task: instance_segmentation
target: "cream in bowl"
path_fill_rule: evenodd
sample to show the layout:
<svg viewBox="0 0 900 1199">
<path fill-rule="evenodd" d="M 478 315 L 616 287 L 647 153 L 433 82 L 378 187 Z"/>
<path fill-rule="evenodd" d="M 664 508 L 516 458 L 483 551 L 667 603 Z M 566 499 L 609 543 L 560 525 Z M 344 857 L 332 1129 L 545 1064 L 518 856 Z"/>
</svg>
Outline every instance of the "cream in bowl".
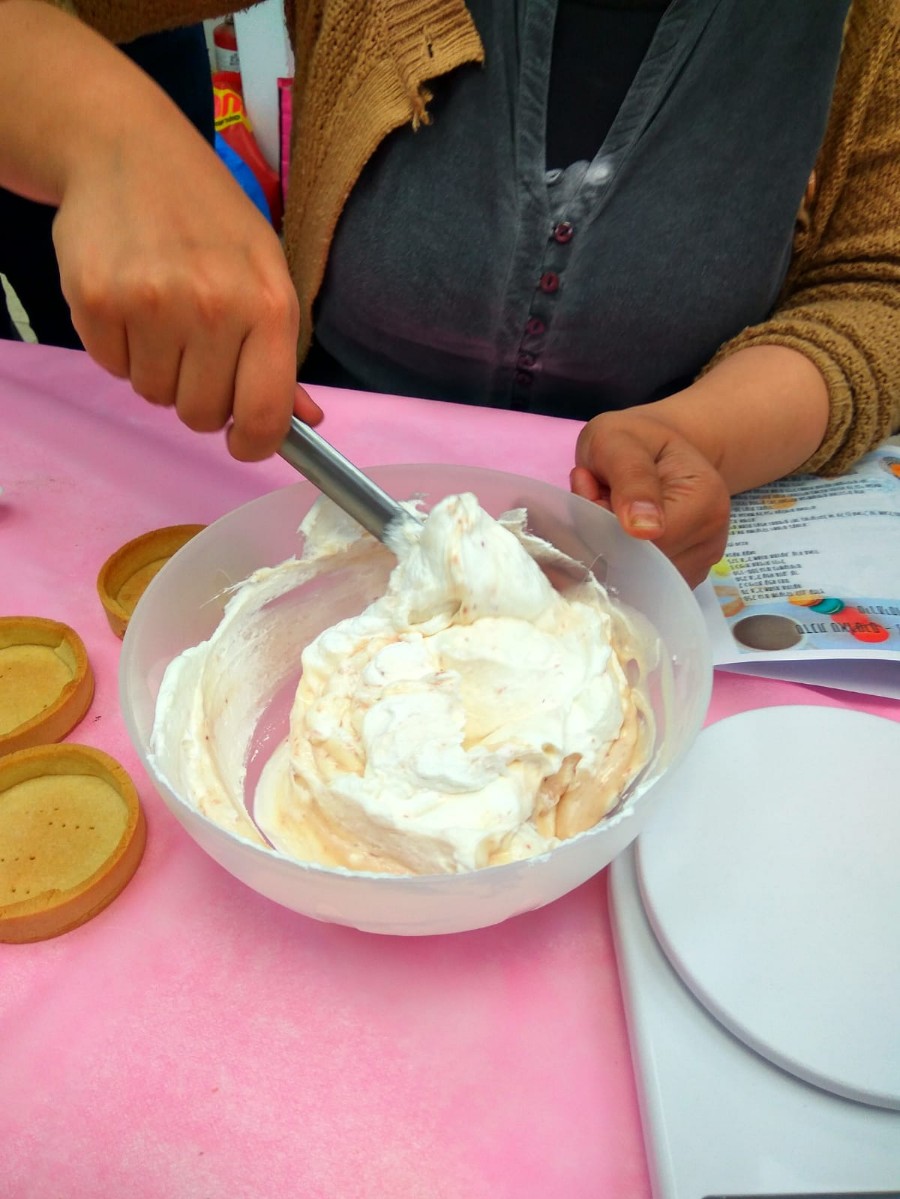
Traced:
<svg viewBox="0 0 900 1199">
<path fill-rule="evenodd" d="M 238 877 L 277 901 L 313 916 L 382 932 L 429 933 L 479 927 L 549 901 L 600 870 L 637 832 L 651 793 L 699 730 L 712 676 L 699 613 L 686 586 L 657 550 L 626 538 L 610 515 L 556 488 L 497 472 L 450 468 L 395 467 L 374 474 L 393 495 L 423 495 L 424 524 L 411 526 L 393 555 L 304 483 L 245 506 L 200 534 L 163 570 L 139 606 L 124 649 L 121 692 L 132 735 L 164 799 L 201 844 Z M 164 610 L 182 627 L 164 629 Z M 554 544 L 537 535 L 549 527 Z"/>
</svg>

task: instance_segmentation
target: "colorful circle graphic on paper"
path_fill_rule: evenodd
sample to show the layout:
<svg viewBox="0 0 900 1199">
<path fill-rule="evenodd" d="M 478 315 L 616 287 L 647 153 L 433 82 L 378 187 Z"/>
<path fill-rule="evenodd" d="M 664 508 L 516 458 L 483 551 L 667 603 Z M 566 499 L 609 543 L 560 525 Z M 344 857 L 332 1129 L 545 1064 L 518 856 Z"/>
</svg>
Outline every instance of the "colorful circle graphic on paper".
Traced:
<svg viewBox="0 0 900 1199">
<path fill-rule="evenodd" d="M 804 607 L 810 607 L 822 601 L 824 597 L 824 593 L 820 591 L 804 591 L 797 592 L 789 596 L 788 600 L 792 605 Z"/>
<path fill-rule="evenodd" d="M 743 610 L 746 606 L 739 590 L 735 586 L 719 585 L 714 585 L 714 590 L 723 613 L 727 617 L 735 616 Z"/>
<path fill-rule="evenodd" d="M 795 506 L 798 501 L 796 496 L 790 495 L 767 495 L 762 498 L 762 503 L 764 507 L 774 511 L 780 511 L 789 509 Z"/>
<path fill-rule="evenodd" d="M 889 631 L 874 622 L 869 622 L 864 626 L 851 630 L 852 635 L 858 640 L 865 643 L 878 644 L 885 642 L 889 637 Z"/>
<path fill-rule="evenodd" d="M 888 630 L 859 609 L 842 605 L 839 617 L 840 624 L 847 626 L 847 630 L 856 640 L 866 643 L 877 644 L 888 640 L 889 636 Z"/>
<path fill-rule="evenodd" d="M 833 618 L 835 632 L 842 631 L 850 634 L 855 640 L 869 644 L 879 644 L 888 640 L 890 636 L 888 629 L 857 608 L 848 605 L 838 597 L 825 596 L 822 592 L 796 592 L 788 597 L 790 604 L 806 608 L 815 613 Z"/>
<path fill-rule="evenodd" d="M 832 615 L 839 613 L 845 609 L 845 605 L 843 601 L 835 597 L 822 597 L 815 603 L 810 606 L 811 610 L 821 614 Z"/>
<path fill-rule="evenodd" d="M 803 636 L 794 621 L 788 617 L 772 613 L 764 613 L 748 616 L 738 621 L 732 628 L 733 635 L 739 643 L 750 649 L 769 652 L 781 651 L 792 648 L 802 642 Z"/>
</svg>

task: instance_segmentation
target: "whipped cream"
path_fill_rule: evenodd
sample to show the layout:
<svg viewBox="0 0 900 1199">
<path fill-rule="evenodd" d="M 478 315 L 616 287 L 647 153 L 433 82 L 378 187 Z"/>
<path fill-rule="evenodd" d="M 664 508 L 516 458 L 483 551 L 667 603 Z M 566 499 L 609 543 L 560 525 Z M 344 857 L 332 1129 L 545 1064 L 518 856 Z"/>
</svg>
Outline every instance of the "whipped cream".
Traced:
<svg viewBox="0 0 900 1199">
<path fill-rule="evenodd" d="M 392 546 L 398 561 L 326 500 L 319 500 L 303 524 L 303 556 L 254 575 L 234 593 L 211 640 L 182 654 L 165 672 L 151 747 L 175 787 L 202 811 L 234 832 L 302 860 L 359 870 L 419 874 L 468 870 L 533 856 L 596 824 L 612 808 L 649 758 L 653 730 L 639 675 L 626 664 L 639 659 L 631 626 L 590 573 L 560 594 L 541 568 L 572 562 L 526 531 L 523 510 L 494 520 L 467 494 L 444 499 L 421 521 L 405 522 Z M 253 798 L 251 819 L 244 802 L 248 729 L 258 722 L 267 671 L 282 666 L 291 636 L 302 641 L 302 672 L 290 712 L 290 734 L 264 767 Z M 317 605 L 312 599 L 298 630 L 279 618 L 278 597 L 307 581 L 330 574 Z M 356 603 L 373 601 L 332 624 L 327 620 L 349 604 L 350 579 Z"/>
</svg>

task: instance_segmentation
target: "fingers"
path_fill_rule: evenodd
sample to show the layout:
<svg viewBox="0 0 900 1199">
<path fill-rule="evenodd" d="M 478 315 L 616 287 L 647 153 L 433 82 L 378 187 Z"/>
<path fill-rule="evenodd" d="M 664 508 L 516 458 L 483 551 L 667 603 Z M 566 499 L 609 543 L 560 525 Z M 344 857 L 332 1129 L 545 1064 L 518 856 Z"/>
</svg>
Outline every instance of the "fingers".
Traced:
<svg viewBox="0 0 900 1199">
<path fill-rule="evenodd" d="M 243 343 L 235 374 L 232 422 L 228 432 L 228 448 L 233 457 L 242 461 L 254 461 L 264 458 L 277 451 L 287 431 L 297 394 L 296 375 L 296 302 L 287 309 L 269 312 L 267 320 L 254 324 Z"/>
<path fill-rule="evenodd" d="M 297 384 L 294 398 L 293 412 L 299 419 L 312 426 L 318 425 L 324 416 L 324 412 L 317 402 L 313 400 L 306 390 L 301 386 Z"/>
<path fill-rule="evenodd" d="M 724 480 L 697 448 L 669 426 L 633 410 L 596 418 L 584 428 L 576 450 L 577 464 L 571 474 L 572 490 L 612 510 L 628 533 L 651 541 L 666 554 L 692 587 L 698 585 L 724 553 L 730 517 L 730 500 Z"/>
<path fill-rule="evenodd" d="M 60 207 L 53 227 L 61 280 L 75 325 L 90 356 L 112 374 L 129 380 L 137 393 L 155 405 L 174 406 L 181 421 L 193 431 L 208 432 L 228 427 L 228 448 L 238 460 L 259 460 L 278 450 L 294 407 L 311 424 L 321 419 L 321 409 L 296 385 L 296 351 L 299 322 L 299 305 L 280 243 L 271 228 L 225 175 L 217 159 L 199 154 L 191 141 L 190 169 L 197 181 L 197 194 L 210 197 L 206 205 L 184 205 L 184 184 L 173 182 L 174 171 L 157 179 L 159 163 L 145 161 L 147 155 L 131 155 L 118 170 L 103 174 L 103 188 L 72 185 Z"/>
<path fill-rule="evenodd" d="M 210 432 L 222 429 L 230 417 L 233 405 L 234 380 L 244 333 L 240 314 L 229 302 L 228 294 L 201 280 L 176 273 L 163 280 L 126 285 L 118 302 L 126 318 L 129 346 L 129 376 L 134 391 L 153 404 L 175 407 L 180 420 L 193 431 Z"/>
<path fill-rule="evenodd" d="M 593 421 L 579 439 L 576 454 L 578 465 L 586 467 L 589 461 L 599 489 L 605 485 L 609 498 L 609 505 L 626 531 L 637 538 L 656 539 L 663 534 L 666 524 L 663 493 L 656 458 L 665 445 L 665 438 L 660 432 L 648 426 L 638 430 L 614 426 L 604 429 Z"/>
<path fill-rule="evenodd" d="M 138 282 L 123 271 L 114 285 L 102 283 L 97 275 L 93 285 L 83 286 L 85 273 L 82 267 L 76 285 L 70 284 L 70 303 L 75 324 L 90 355 L 110 373 L 129 379 L 136 393 L 155 405 L 174 406 L 181 421 L 195 432 L 213 432 L 230 425 L 227 439 L 229 450 L 238 460 L 253 461 L 267 457 L 280 447 L 293 409 L 312 425 L 322 419 L 322 410 L 296 383 L 297 298 L 280 260 L 246 268 L 238 295 L 220 270 L 171 271 L 159 288 L 148 278 Z"/>
<path fill-rule="evenodd" d="M 63 293 L 69 306 L 73 325 L 90 357 L 113 376 L 123 379 L 129 378 L 130 364 L 127 330 L 124 320 L 112 314 L 107 316 L 86 309 L 72 299 L 63 286 Z"/>
<path fill-rule="evenodd" d="M 590 470 L 582 466 L 575 466 L 570 472 L 570 487 L 573 493 L 609 509 L 609 488 L 602 484 Z"/>
</svg>

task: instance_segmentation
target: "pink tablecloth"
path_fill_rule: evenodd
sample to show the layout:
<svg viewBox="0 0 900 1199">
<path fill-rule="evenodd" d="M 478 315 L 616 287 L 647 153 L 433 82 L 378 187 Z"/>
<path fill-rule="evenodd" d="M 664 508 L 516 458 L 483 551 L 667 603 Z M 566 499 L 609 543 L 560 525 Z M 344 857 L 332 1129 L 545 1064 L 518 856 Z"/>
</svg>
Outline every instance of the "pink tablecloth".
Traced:
<svg viewBox="0 0 900 1199">
<path fill-rule="evenodd" d="M 87 645 L 98 683 L 92 708 L 70 739 L 103 748 L 124 763 L 140 789 L 149 825 L 147 852 L 135 878 L 115 903 L 89 924 L 47 943 L 0 947 L 0 1198 L 5 1199 L 466 1199 L 647 1199 L 650 1192 L 602 874 L 556 904 L 493 929 L 431 940 L 378 938 L 304 919 L 252 893 L 207 858 L 169 815 L 139 766 L 117 709 L 116 674 L 120 643 L 110 632 L 95 592 L 97 570 L 114 548 L 145 530 L 172 523 L 205 522 L 297 476 L 279 459 L 248 467 L 230 461 L 219 436 L 199 437 L 104 375 L 81 354 L 0 342 L 0 614 L 38 614 L 71 623 Z M 577 426 L 559 420 L 323 390 L 324 433 L 359 464 L 426 461 L 492 465 L 565 485 Z M 716 682 L 710 720 L 757 706 L 791 703 L 845 704 L 896 716 L 891 703 L 723 674 Z"/>
</svg>

